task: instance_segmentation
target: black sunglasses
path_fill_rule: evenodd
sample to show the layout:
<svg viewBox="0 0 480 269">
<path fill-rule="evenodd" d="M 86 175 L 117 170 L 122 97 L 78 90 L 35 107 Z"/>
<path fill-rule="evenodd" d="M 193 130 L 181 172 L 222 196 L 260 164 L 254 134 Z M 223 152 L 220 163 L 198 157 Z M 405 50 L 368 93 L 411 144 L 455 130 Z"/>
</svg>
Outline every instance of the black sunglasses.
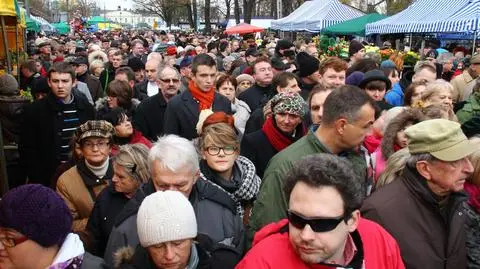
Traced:
<svg viewBox="0 0 480 269">
<path fill-rule="evenodd" d="M 309 218 L 303 217 L 289 210 L 288 209 L 287 215 L 289 222 L 295 227 L 299 229 L 303 229 L 308 224 L 314 232 L 326 232 L 334 230 L 338 225 L 341 222 L 345 220 L 345 217 L 343 216 L 335 218 Z"/>
</svg>

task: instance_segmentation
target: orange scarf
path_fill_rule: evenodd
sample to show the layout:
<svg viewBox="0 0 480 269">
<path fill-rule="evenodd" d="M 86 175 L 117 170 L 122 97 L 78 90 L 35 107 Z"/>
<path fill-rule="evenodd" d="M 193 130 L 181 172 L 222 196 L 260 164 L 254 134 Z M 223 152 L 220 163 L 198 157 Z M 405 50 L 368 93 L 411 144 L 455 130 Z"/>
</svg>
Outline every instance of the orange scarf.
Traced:
<svg viewBox="0 0 480 269">
<path fill-rule="evenodd" d="M 194 99 L 196 99 L 199 103 L 199 109 L 200 111 L 211 108 L 214 100 L 215 91 L 212 87 L 208 92 L 204 92 L 200 89 L 198 87 L 193 81 L 190 81 L 188 86 L 191 93 Z"/>
</svg>

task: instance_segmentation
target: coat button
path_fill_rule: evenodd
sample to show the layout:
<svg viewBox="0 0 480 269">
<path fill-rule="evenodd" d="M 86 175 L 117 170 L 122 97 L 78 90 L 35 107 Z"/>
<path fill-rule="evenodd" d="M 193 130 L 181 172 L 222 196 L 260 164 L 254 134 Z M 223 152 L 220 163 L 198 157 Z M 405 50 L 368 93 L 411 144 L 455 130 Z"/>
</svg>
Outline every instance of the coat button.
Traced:
<svg viewBox="0 0 480 269">
<path fill-rule="evenodd" d="M 57 114 L 58 116 L 62 116 L 62 112 L 58 112 Z"/>
<path fill-rule="evenodd" d="M 96 183 L 99 183 L 101 181 L 97 180 L 96 179 Z"/>
<path fill-rule="evenodd" d="M 104 217 L 104 221 L 108 220 L 107 219 L 107 217 Z"/>
<path fill-rule="evenodd" d="M 460 217 L 461 216 L 464 214 L 461 212 L 458 213 Z"/>
</svg>

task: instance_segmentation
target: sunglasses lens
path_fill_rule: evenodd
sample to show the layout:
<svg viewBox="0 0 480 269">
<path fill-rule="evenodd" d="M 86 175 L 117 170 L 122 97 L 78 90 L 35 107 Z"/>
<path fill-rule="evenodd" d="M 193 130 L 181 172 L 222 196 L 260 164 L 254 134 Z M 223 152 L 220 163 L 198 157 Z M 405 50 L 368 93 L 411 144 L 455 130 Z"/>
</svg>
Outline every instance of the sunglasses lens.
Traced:
<svg viewBox="0 0 480 269">
<path fill-rule="evenodd" d="M 334 230 L 343 219 L 343 216 L 342 218 L 338 218 L 322 219 L 321 218 L 315 219 L 307 219 L 300 216 L 294 213 L 289 211 L 287 216 L 289 221 L 292 225 L 298 229 L 304 229 L 304 227 L 308 224 L 314 232 L 326 232 Z"/>
</svg>

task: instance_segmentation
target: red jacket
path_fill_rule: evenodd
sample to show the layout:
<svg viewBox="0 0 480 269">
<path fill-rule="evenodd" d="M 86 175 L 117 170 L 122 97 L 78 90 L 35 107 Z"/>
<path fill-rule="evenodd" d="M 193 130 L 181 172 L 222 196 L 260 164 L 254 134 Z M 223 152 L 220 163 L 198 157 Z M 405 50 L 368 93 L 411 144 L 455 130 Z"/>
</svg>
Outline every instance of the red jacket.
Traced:
<svg viewBox="0 0 480 269">
<path fill-rule="evenodd" d="M 298 257 L 291 245 L 289 239 L 288 232 L 283 232 L 279 231 L 288 224 L 288 219 L 284 219 L 279 222 L 270 224 L 265 227 L 255 234 L 253 246 L 240 263 L 236 267 L 236 269 L 252 268 L 259 269 L 273 268 L 318 269 L 330 269 L 335 268 L 325 265 L 307 265 Z M 372 269 L 404 269 L 405 267 L 400 255 L 400 251 L 395 239 L 379 225 L 371 221 L 361 218 L 357 230 L 360 235 L 363 246 L 355 246 L 358 248 L 363 248 L 364 256 L 363 268 Z"/>
<path fill-rule="evenodd" d="M 137 143 L 145 145 L 149 150 L 152 146 L 152 145 L 151 141 L 144 137 L 142 133 L 139 131 L 134 129 L 131 140 L 130 141 L 128 144 L 137 144 Z M 112 156 L 113 156 L 117 154 L 119 149 L 119 145 L 113 145 L 111 152 Z"/>
</svg>

